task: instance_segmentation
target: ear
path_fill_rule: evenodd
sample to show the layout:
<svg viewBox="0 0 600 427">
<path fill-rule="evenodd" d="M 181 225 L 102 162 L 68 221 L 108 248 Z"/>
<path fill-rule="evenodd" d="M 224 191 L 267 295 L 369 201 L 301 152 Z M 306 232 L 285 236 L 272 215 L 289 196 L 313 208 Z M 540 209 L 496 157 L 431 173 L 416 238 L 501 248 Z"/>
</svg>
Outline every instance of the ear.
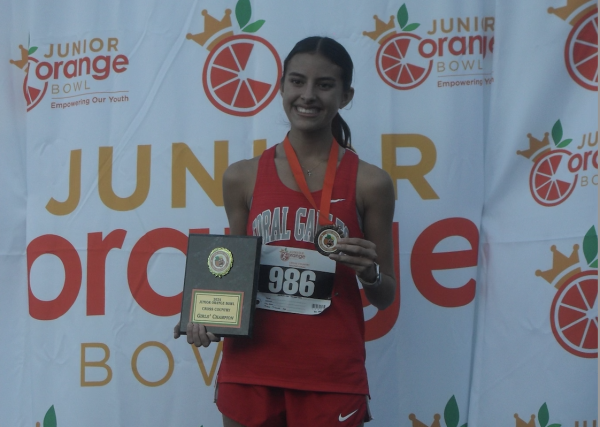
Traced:
<svg viewBox="0 0 600 427">
<path fill-rule="evenodd" d="M 340 109 L 343 108 L 349 104 L 352 100 L 354 95 L 354 89 L 353 87 L 349 87 L 351 88 L 347 91 L 343 93 L 342 103 L 341 104 Z"/>
</svg>

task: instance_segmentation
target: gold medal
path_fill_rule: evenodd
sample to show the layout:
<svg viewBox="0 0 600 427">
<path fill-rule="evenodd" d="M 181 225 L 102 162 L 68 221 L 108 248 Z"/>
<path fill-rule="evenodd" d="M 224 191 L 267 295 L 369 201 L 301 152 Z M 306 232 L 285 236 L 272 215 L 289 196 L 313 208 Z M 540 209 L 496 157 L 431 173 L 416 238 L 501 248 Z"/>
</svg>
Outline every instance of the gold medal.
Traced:
<svg viewBox="0 0 600 427">
<path fill-rule="evenodd" d="M 322 254 L 326 256 L 332 254 L 336 254 L 341 252 L 337 248 L 338 240 L 344 237 L 343 230 L 339 227 L 335 225 L 327 225 L 319 228 L 315 236 L 314 243 L 318 251 Z"/>
<path fill-rule="evenodd" d="M 343 230 L 334 225 L 329 218 L 331 198 L 335 179 L 339 148 L 337 141 L 333 139 L 331 146 L 321 195 L 320 208 L 318 208 L 312 195 L 302 172 L 300 164 L 293 148 L 287 136 L 283 143 L 286 156 L 296 182 L 301 191 L 315 210 L 319 213 L 318 220 L 320 227 L 317 232 L 314 241 L 317 250 L 323 255 L 335 254 L 340 252 L 337 248 L 337 241 L 344 236 Z"/>
<path fill-rule="evenodd" d="M 219 278 L 228 274 L 232 266 L 233 262 L 233 255 L 228 249 L 220 247 L 212 250 L 208 258 L 208 267 L 211 273 Z"/>
</svg>

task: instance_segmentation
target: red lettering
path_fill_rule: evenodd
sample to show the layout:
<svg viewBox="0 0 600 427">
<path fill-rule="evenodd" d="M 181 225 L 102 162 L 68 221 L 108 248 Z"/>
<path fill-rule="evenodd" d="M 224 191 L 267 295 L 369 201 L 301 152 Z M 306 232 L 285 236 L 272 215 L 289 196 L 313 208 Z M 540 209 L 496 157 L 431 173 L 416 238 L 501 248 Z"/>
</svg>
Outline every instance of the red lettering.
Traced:
<svg viewBox="0 0 600 427">
<path fill-rule="evenodd" d="M 121 73 L 125 71 L 128 69 L 124 66 L 129 64 L 128 58 L 125 55 L 119 54 L 114 58 L 112 67 L 115 72 L 117 73 Z"/>
<path fill-rule="evenodd" d="M 46 80 L 52 76 L 53 70 L 52 66 L 50 63 L 46 62 L 41 62 L 37 65 L 36 70 L 36 76 L 41 80 Z M 46 71 L 43 75 L 42 73 L 42 67 L 45 67 Z"/>
<path fill-rule="evenodd" d="M 54 62 L 54 79 L 58 79 L 58 76 L 60 67 L 63 63 L 63 61 L 57 61 L 59 62 Z"/>
<path fill-rule="evenodd" d="M 569 158 L 568 165 L 569 171 L 573 173 L 578 172 L 581 167 L 583 163 L 583 158 L 579 153 L 575 153 Z"/>
<path fill-rule="evenodd" d="M 94 72 L 99 74 L 92 74 L 92 77 L 97 80 L 102 80 L 106 79 L 109 75 L 110 71 L 110 56 L 106 55 L 100 55 L 95 57 L 92 63 L 92 67 Z M 100 63 L 104 64 L 101 68 Z"/>
<path fill-rule="evenodd" d="M 431 225 L 421 233 L 414 245 L 411 257 L 411 270 L 414 283 L 422 295 L 431 302 L 442 307 L 459 307 L 469 304 L 475 297 L 476 282 L 473 278 L 459 288 L 447 288 L 436 281 L 431 271 L 440 270 L 473 267 L 477 265 L 477 252 L 479 237 L 478 229 L 474 223 L 464 218 L 447 218 Z M 451 236 L 460 236 L 468 240 L 471 246 L 470 250 L 437 253 L 433 252 L 438 243 Z"/>
<path fill-rule="evenodd" d="M 159 316 L 169 316 L 174 315 L 180 312 L 182 293 L 169 297 L 163 296 L 155 292 L 151 287 L 148 280 L 147 271 L 148 264 L 151 257 L 155 252 L 162 248 L 171 247 L 180 250 L 183 254 L 187 254 L 187 243 L 188 239 L 186 235 L 176 230 L 168 228 L 158 228 L 160 229 L 151 230 L 139 239 L 132 249 L 128 264 L 127 273 L 130 290 L 135 300 L 143 309 L 152 314 Z"/>
<path fill-rule="evenodd" d="M 478 50 L 480 54 L 483 52 L 483 45 L 482 36 L 480 35 L 475 35 L 473 36 L 469 36 L 469 40 L 468 53 L 472 55 L 473 53 L 474 55 L 475 51 L 474 45 L 477 40 L 479 48 Z"/>
<path fill-rule="evenodd" d="M 77 61 L 75 60 L 70 60 L 65 63 L 65 64 L 63 68 L 63 72 L 66 78 L 70 78 L 77 77 Z M 69 67 L 73 68 L 71 69 L 73 70 L 69 71 Z"/>
<path fill-rule="evenodd" d="M 442 56 L 443 56 L 444 51 L 443 48 L 444 44 L 448 39 L 447 37 L 443 37 L 438 39 L 438 49 L 440 58 Z"/>
<path fill-rule="evenodd" d="M 80 76 L 84 75 L 83 70 L 83 66 L 85 63 L 86 67 L 86 70 L 85 75 L 90 74 L 90 68 L 91 66 L 89 57 L 83 57 L 78 59 L 78 71 Z"/>
<path fill-rule="evenodd" d="M 598 151 L 594 151 L 592 158 L 592 163 L 594 167 L 594 168 L 598 169 Z"/>
<path fill-rule="evenodd" d="M 425 39 L 420 42 L 420 43 L 418 47 L 419 52 L 421 56 L 428 59 L 432 57 L 436 54 L 437 50 L 437 45 L 435 41 L 431 39 Z M 429 46 L 430 52 L 426 52 L 425 49 L 426 46 Z"/>
<path fill-rule="evenodd" d="M 208 228 L 201 228 L 197 229 L 189 229 L 189 233 L 192 234 L 208 234 L 210 233 L 210 229 Z M 228 234 L 227 232 L 226 234 Z"/>
<path fill-rule="evenodd" d="M 588 167 L 589 162 L 588 162 L 590 155 L 591 157 L 592 152 L 591 151 L 587 151 L 584 153 L 583 164 L 583 170 L 586 171 Z"/>
<path fill-rule="evenodd" d="M 105 314 L 105 287 L 106 259 L 108 254 L 111 249 L 121 249 L 127 232 L 121 228 L 110 232 L 103 240 L 101 232 L 88 233 L 87 270 L 87 289 L 86 314 L 89 316 Z"/>
<path fill-rule="evenodd" d="M 448 49 L 451 54 L 456 56 L 460 55 L 464 55 L 466 52 L 466 38 L 464 37 L 453 37 L 449 40 L 448 45 Z M 456 47 L 456 42 L 458 42 L 459 47 L 457 50 Z"/>
<path fill-rule="evenodd" d="M 394 301 L 389 307 L 382 311 L 377 311 L 376 315 L 365 322 L 365 341 L 372 341 L 382 337 L 391 331 L 396 322 L 399 314 L 400 304 L 400 277 L 399 246 L 399 226 L 397 222 L 394 222 L 392 231 L 395 257 L 394 260 L 394 271 L 396 279 L 396 292 Z M 370 304 L 361 288 L 361 295 L 364 308 Z"/>
<path fill-rule="evenodd" d="M 74 303 L 77 297 L 81 286 L 82 276 L 82 269 L 79 256 L 72 244 L 62 237 L 55 235 L 44 235 L 38 237 L 31 241 L 27 247 L 27 264 L 28 280 L 29 312 L 32 317 L 39 320 L 54 320 L 65 314 L 71 307 Z M 41 256 L 47 254 L 56 255 L 61 261 L 65 271 L 65 279 L 62 290 L 58 296 L 53 300 L 47 301 L 40 300 L 36 298 L 31 289 L 30 274 L 33 263 Z"/>
</svg>

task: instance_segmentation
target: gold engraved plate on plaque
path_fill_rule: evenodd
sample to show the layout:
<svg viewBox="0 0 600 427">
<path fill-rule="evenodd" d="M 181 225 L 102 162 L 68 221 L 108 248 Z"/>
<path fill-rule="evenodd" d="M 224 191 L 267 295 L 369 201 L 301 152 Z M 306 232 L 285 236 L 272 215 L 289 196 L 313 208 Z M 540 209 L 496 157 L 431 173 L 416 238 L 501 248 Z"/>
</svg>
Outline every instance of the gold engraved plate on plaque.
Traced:
<svg viewBox="0 0 600 427">
<path fill-rule="evenodd" d="M 225 248 L 220 247 L 212 250 L 208 258 L 208 266 L 211 273 L 219 278 L 228 274 L 232 266 L 233 262 L 233 257 L 232 252 Z"/>
<path fill-rule="evenodd" d="M 243 302 L 243 292 L 220 292 L 200 290 L 193 290 L 191 313 L 192 311 L 191 321 L 194 323 L 200 323 L 208 325 L 227 327 L 239 327 L 241 322 L 241 318 Z"/>
</svg>

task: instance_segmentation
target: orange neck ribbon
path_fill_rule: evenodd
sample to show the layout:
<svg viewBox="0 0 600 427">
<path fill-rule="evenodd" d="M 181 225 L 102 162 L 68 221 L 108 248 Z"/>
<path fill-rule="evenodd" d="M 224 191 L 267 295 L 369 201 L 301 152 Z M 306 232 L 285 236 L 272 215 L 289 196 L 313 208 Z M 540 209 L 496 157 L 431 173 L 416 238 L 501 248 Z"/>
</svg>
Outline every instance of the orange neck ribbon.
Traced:
<svg viewBox="0 0 600 427">
<path fill-rule="evenodd" d="M 316 204 L 309 189 L 296 154 L 287 136 L 286 136 L 283 143 L 287 159 L 296 182 L 301 191 L 313 207 L 319 214 L 319 225 L 328 225 L 333 223 L 329 219 L 330 204 L 332 191 L 336 173 L 339 149 L 339 145 L 335 139 L 333 139 L 329 155 L 322 192 L 321 199 L 320 208 L 317 208 Z"/>
</svg>

